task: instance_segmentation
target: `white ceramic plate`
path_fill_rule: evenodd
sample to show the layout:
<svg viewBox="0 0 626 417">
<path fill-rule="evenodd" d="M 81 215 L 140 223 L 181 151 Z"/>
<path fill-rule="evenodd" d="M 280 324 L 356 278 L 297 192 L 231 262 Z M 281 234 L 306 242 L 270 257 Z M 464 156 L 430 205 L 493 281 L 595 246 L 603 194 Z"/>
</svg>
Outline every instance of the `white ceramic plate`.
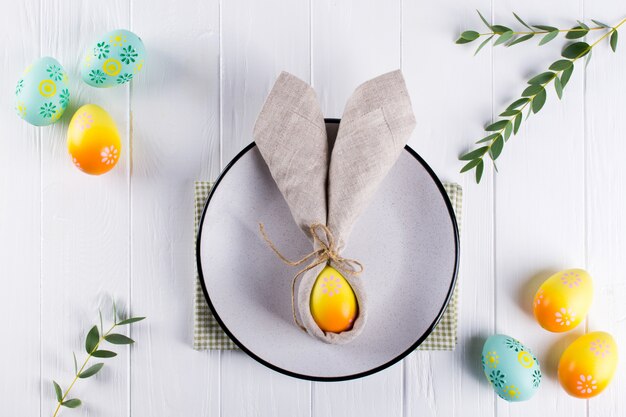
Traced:
<svg viewBox="0 0 626 417">
<path fill-rule="evenodd" d="M 330 345 L 305 334 L 292 321 L 290 290 L 291 279 L 298 269 L 284 265 L 267 246 L 258 230 L 258 223 L 263 222 L 269 235 L 281 251 L 294 260 L 311 251 L 311 245 L 294 221 L 285 202 L 256 146 L 252 143 L 232 161 L 218 179 L 206 203 L 197 238 L 197 257 L 198 269 L 207 301 L 220 325 L 239 347 L 255 359 L 274 370 L 296 377 L 313 380 L 346 380 L 372 374 L 394 364 L 416 348 L 433 330 L 449 301 L 456 278 L 459 255 L 458 233 L 453 211 L 442 185 L 427 164 L 408 146 L 382 183 L 373 200 L 357 221 L 343 256 L 360 260 L 367 268 L 362 277 L 368 296 L 369 319 L 361 335 L 346 345 Z M 336 132 L 338 120 L 328 120 L 329 136 Z"/>
</svg>

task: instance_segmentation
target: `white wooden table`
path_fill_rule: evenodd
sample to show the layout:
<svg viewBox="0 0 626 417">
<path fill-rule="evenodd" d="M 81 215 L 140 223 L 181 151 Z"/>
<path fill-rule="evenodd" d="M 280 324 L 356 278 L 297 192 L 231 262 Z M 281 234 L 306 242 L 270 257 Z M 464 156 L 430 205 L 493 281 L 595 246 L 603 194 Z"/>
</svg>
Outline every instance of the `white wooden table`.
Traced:
<svg viewBox="0 0 626 417">
<path fill-rule="evenodd" d="M 237 0 L 136 1 L 24 0 L 4 2 L 0 20 L 0 170 L 0 315 L 4 324 L 0 337 L 0 395 L 3 416 L 51 416 L 55 401 L 50 379 L 67 384 L 72 377 L 72 350 L 82 352 L 84 333 L 97 319 L 97 308 L 112 296 L 149 320 L 132 328 L 137 344 L 114 358 L 96 378 L 80 382 L 74 391 L 85 407 L 61 413 L 68 416 L 495 416 L 625 416 L 626 376 L 622 367 L 606 392 L 589 402 L 568 397 L 556 381 L 556 365 L 562 348 L 585 330 L 608 329 L 626 349 L 626 215 L 626 140 L 626 44 L 613 55 L 605 44 L 598 47 L 586 72 L 578 67 L 561 103 L 551 92 L 545 109 L 528 120 L 506 147 L 496 176 L 488 166 L 481 185 L 460 174 L 457 156 L 481 136 L 483 125 L 520 93 L 527 77 L 544 69 L 559 55 L 558 43 L 486 49 L 473 58 L 473 48 L 453 44 L 460 30 L 481 27 L 474 8 L 513 25 L 512 10 L 533 22 L 569 27 L 578 18 L 594 18 L 611 23 L 624 17 L 625 8 L 613 0 L 439 1 Z M 284 68 L 315 86 L 327 117 L 340 117 L 346 97 L 360 82 L 399 66 L 405 71 L 419 125 L 410 142 L 444 180 L 461 182 L 464 192 L 459 343 L 455 352 L 419 352 L 378 375 L 347 383 L 309 383 L 274 373 L 239 352 L 196 352 L 191 349 L 194 272 L 193 231 L 193 180 L 216 178 L 221 168 L 249 142 L 256 115 L 277 74 Z M 72 167 L 64 142 L 69 115 L 53 127 L 35 128 L 21 121 L 13 112 L 13 87 L 22 69 L 44 54 L 56 57 L 72 75 L 72 107 L 93 102 L 106 108 L 118 123 L 125 147 L 118 167 L 103 177 L 89 177 Z M 496 331 L 516 336 L 535 350 L 546 374 L 540 392 L 529 402 L 511 405 L 497 398 L 480 373 L 480 349 L 485 338 Z M 596 283 L 595 303 L 585 323 L 569 335 L 548 334 L 536 324 L 529 310 L 534 290 L 550 272 L 574 266 L 589 269 Z M 144 71 L 130 86 L 98 90 L 79 81 L 78 59 L 95 36 L 115 28 L 128 28 L 143 37 L 149 55 Z"/>
</svg>

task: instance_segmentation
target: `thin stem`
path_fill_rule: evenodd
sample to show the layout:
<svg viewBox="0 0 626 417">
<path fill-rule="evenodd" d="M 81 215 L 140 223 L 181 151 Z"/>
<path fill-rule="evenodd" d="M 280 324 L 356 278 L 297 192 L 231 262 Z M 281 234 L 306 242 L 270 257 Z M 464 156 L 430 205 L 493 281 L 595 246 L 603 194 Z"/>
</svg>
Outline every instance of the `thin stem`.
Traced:
<svg viewBox="0 0 626 417">
<path fill-rule="evenodd" d="M 76 374 L 73 380 L 58 403 L 56 408 L 52 416 L 52 417 L 56 417 L 58 414 L 62 405 L 62 404 L 72 388 L 77 381 L 80 375 L 84 369 L 88 362 L 92 357 L 93 352 L 97 351 L 100 344 L 105 338 L 105 337 L 109 335 L 111 331 L 117 327 L 117 323 L 114 323 L 110 329 L 106 333 L 102 334 L 99 340 L 94 348 L 88 355 L 84 362 Z"/>
<path fill-rule="evenodd" d="M 600 27 L 595 27 L 593 28 L 589 28 L 588 30 L 583 28 L 560 29 L 557 31 L 561 33 L 568 32 L 575 32 L 584 31 L 586 32 L 596 30 L 602 30 L 608 28 Z M 534 35 L 552 33 L 549 31 L 514 31 L 512 35 L 526 35 L 530 34 Z M 489 33 L 481 33 L 480 36 L 500 35 L 505 32 L 491 32 Z"/>
</svg>

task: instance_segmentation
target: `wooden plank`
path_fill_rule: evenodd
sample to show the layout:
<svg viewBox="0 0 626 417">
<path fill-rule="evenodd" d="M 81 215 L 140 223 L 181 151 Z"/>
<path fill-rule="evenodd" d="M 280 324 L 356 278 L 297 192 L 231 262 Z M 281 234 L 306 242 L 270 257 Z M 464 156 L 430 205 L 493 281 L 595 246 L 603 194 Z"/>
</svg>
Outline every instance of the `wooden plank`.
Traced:
<svg viewBox="0 0 626 417">
<path fill-rule="evenodd" d="M 83 53 L 97 37 L 110 29 L 128 25 L 128 1 L 122 0 L 92 4 L 86 9 L 79 0 L 41 2 L 41 27 L 42 55 L 54 56 L 65 68 L 70 80 L 71 104 L 60 121 L 53 126 L 41 129 L 42 159 L 41 185 L 42 191 L 42 262 L 41 300 L 42 376 L 42 414 L 51 414 L 56 401 L 49 380 L 53 377 L 66 388 L 73 377 L 72 351 L 76 351 L 79 361 L 84 357 L 84 338 L 88 329 L 98 322 L 98 307 L 113 297 L 123 306 L 128 303 L 129 265 L 129 213 L 128 190 L 129 181 L 128 105 L 126 87 L 100 91 L 88 86 L 80 80 L 79 67 Z M 118 164 L 113 171 L 102 177 L 91 177 L 74 168 L 66 146 L 67 127 L 73 113 L 81 104 L 94 103 L 106 109 L 116 122 L 121 134 L 123 151 Z M 129 403 L 128 386 L 128 348 L 121 348 L 119 358 L 109 361 L 104 370 L 90 380 L 81 380 L 70 395 L 84 400 L 83 413 L 125 415 Z"/>
<path fill-rule="evenodd" d="M 304 0 L 293 1 L 273 0 L 262 2 L 247 0 L 222 2 L 222 83 L 222 168 L 244 147 L 252 141 L 252 130 L 259 111 L 277 76 L 284 70 L 290 72 L 306 81 L 310 80 L 309 2 Z M 310 384 L 281 375 L 258 364 L 241 352 L 224 352 L 222 356 L 221 411 L 224 416 L 253 415 L 290 416 L 307 415 L 310 407 Z"/>
<path fill-rule="evenodd" d="M 220 361 L 218 352 L 196 352 L 191 349 L 193 330 L 193 296 L 195 287 L 194 222 L 194 181 L 214 179 L 219 171 L 219 1 L 187 1 L 185 5 L 164 1 L 132 2 L 132 30 L 144 39 L 148 53 L 144 72 L 133 81 L 131 95 L 133 162 L 131 189 L 131 256 L 132 304 L 134 311 L 148 316 L 148 321 L 133 332 L 138 341 L 131 366 L 131 415 L 174 416 L 219 416 Z"/>
<path fill-rule="evenodd" d="M 594 299 L 592 309 L 588 317 L 588 331 L 602 330 L 611 333 L 616 340 L 620 349 L 619 354 L 624 357 L 624 341 L 626 337 L 626 306 L 623 301 L 626 294 L 626 286 L 623 276 L 626 260 L 623 255 L 626 250 L 626 221 L 623 215 L 626 204 L 624 191 L 626 184 L 626 168 L 623 163 L 623 156 L 626 146 L 623 139 L 626 123 L 622 115 L 625 105 L 626 89 L 622 76 L 626 68 L 625 34 L 623 25 L 619 33 L 622 37 L 618 44 L 617 54 L 611 51 L 606 40 L 594 48 L 593 57 L 587 68 L 585 95 L 585 136 L 586 158 L 585 163 L 587 243 L 587 267 L 594 280 Z M 626 388 L 626 377 L 620 364 L 612 383 L 603 393 L 589 401 L 589 416 L 600 417 L 616 417 L 626 414 L 626 400 L 623 394 Z M 585 17 L 616 24 L 624 17 L 620 4 L 585 1 Z"/>
<path fill-rule="evenodd" d="M 341 117 L 345 103 L 356 87 L 369 79 L 400 67 L 400 34 L 401 14 L 400 1 L 382 2 L 369 1 L 349 2 L 321 1 L 312 2 L 311 52 L 312 84 L 315 88 L 324 113 L 326 117 Z M 312 394 L 312 411 L 314 416 L 365 416 L 400 415 L 402 408 L 403 382 L 402 364 L 361 380 L 335 384 L 314 383 Z"/>
<path fill-rule="evenodd" d="M 519 404 L 511 404 L 499 399 L 496 403 L 497 413 L 511 416 L 550 415 L 582 416 L 586 414 L 586 404 L 570 397 L 561 389 L 556 378 L 558 359 L 565 340 L 573 335 L 552 334 L 542 329 L 535 320 L 532 313 L 533 296 L 541 282 L 552 273 L 562 269 L 585 266 L 584 205 L 584 163 L 583 106 L 584 100 L 582 68 L 577 68 L 560 103 L 551 86 L 544 109 L 524 122 L 518 135 L 509 140 L 498 162 L 500 171 L 495 180 L 496 331 L 515 337 L 532 349 L 541 363 L 543 376 L 540 389 L 532 400 Z M 510 48 L 499 47 L 494 50 L 494 73 L 495 115 L 500 112 L 522 92 L 528 78 L 545 70 L 559 58 L 564 39 L 560 37 L 552 43 L 537 47 L 538 38 Z M 571 27 L 580 16 L 582 1 L 557 0 L 549 3 L 539 0 L 531 0 L 523 3 L 508 1 L 497 2 L 494 9 L 497 23 L 520 26 L 510 12 L 514 11 L 531 24 L 547 24 L 560 27 Z"/>
<path fill-rule="evenodd" d="M 494 289 L 493 184 L 490 167 L 486 168 L 483 181 L 476 186 L 473 174 L 458 174 L 462 164 L 458 159 L 482 134 L 483 122 L 489 121 L 492 105 L 492 52 L 488 47 L 474 58 L 473 53 L 477 45 L 456 45 L 453 40 L 461 31 L 476 27 L 479 21 L 473 7 L 458 7 L 457 1 L 441 1 L 436 8 L 417 2 L 404 2 L 402 28 L 402 67 L 409 88 L 417 119 L 417 127 L 410 144 L 431 166 L 443 181 L 455 181 L 464 188 L 461 228 L 461 259 L 459 275 L 459 304 L 458 343 L 454 352 L 416 352 L 405 360 L 405 416 L 466 415 L 470 410 L 481 416 L 494 415 L 494 395 L 483 376 L 479 359 L 483 341 L 494 331 Z M 489 0 L 472 6 L 478 7 L 488 16 L 492 13 Z"/>
<path fill-rule="evenodd" d="M 4 76 L 0 80 L 0 119 L 4 133 L 0 137 L 0 165 L 4 169 L 0 180 L 0 229 L 3 245 L 0 255 L 4 288 L 0 293 L 0 315 L 10 329 L 10 340 L 5 340 L 2 349 L 2 376 L 0 380 L 0 391 L 5 401 L 3 413 L 10 415 L 39 415 L 43 381 L 43 392 L 47 395 L 52 393 L 48 378 L 41 379 L 40 298 L 40 216 L 40 164 L 41 153 L 39 128 L 28 125 L 15 114 L 14 92 L 15 86 L 23 70 L 39 57 L 39 0 L 7 3 L 0 17 L 0 38 L 7 40 L 0 51 L 1 72 Z"/>
</svg>

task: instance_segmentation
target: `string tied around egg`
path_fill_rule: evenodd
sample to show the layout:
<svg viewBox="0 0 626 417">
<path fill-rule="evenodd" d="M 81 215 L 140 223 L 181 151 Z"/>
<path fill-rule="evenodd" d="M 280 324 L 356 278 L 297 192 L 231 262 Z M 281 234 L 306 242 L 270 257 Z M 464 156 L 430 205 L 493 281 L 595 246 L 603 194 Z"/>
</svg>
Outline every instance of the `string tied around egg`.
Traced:
<svg viewBox="0 0 626 417">
<path fill-rule="evenodd" d="M 306 332 L 306 328 L 301 324 L 297 317 L 295 306 L 295 286 L 298 278 L 308 271 L 320 265 L 332 262 L 335 268 L 345 275 L 353 276 L 357 276 L 363 272 L 364 268 L 363 264 L 354 259 L 342 257 L 338 252 L 336 242 L 333 234 L 327 226 L 321 223 L 314 223 L 309 226 L 309 232 L 313 240 L 313 246 L 319 248 L 294 261 L 290 260 L 281 253 L 265 232 L 265 228 L 263 223 L 259 223 L 259 230 L 265 241 L 281 261 L 286 264 L 293 267 L 302 265 L 312 260 L 310 264 L 296 273 L 292 279 L 291 286 L 291 304 L 294 323 L 304 331 Z"/>
</svg>

